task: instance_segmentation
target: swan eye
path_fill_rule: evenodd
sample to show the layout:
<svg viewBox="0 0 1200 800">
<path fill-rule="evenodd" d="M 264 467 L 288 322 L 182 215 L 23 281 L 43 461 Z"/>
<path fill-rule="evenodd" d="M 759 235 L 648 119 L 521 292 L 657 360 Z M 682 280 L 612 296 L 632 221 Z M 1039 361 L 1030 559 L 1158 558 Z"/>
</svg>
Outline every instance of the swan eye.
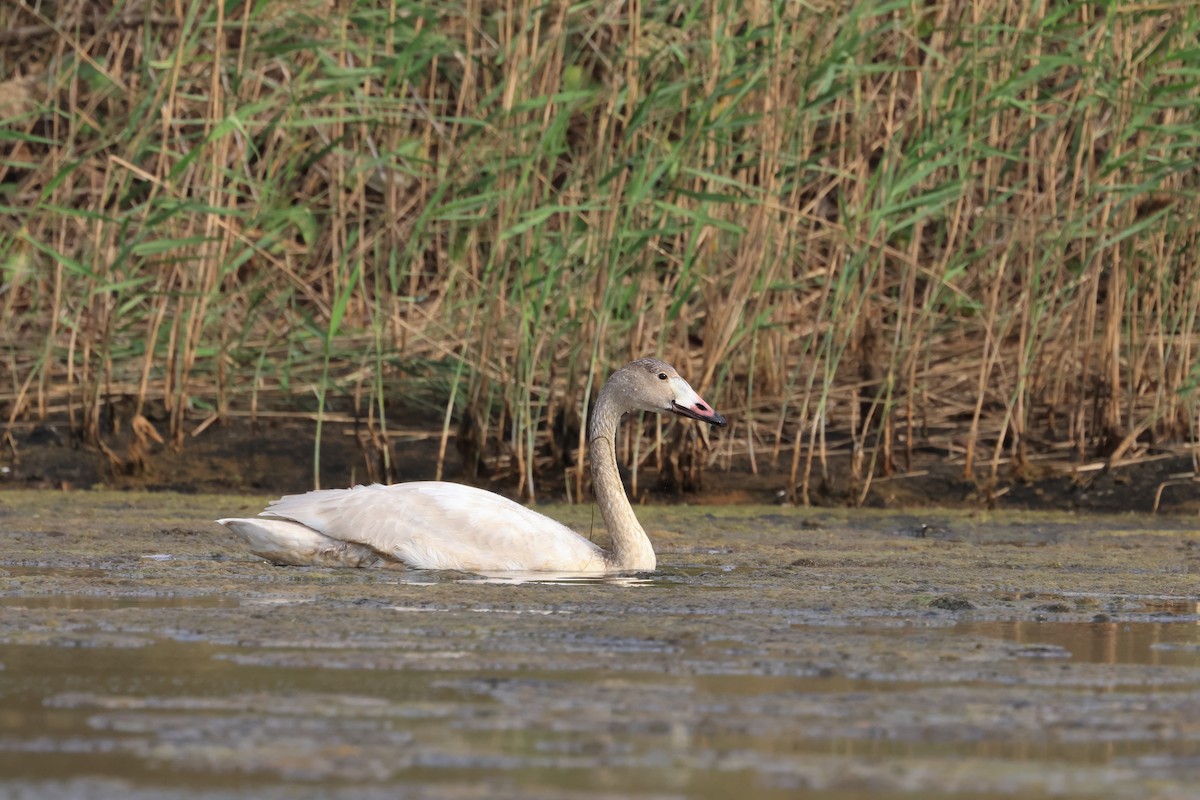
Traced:
<svg viewBox="0 0 1200 800">
<path fill-rule="evenodd" d="M 667 380 L 668 378 L 667 374 L 664 372 L 660 372 L 657 377 L 661 380 Z"/>
</svg>

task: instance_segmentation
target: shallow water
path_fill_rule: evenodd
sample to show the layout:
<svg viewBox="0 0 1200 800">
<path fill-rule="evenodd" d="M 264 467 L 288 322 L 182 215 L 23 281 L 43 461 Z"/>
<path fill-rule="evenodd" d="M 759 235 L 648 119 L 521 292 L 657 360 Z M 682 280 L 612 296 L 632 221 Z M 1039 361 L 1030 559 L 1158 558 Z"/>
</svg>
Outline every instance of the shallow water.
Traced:
<svg viewBox="0 0 1200 800">
<path fill-rule="evenodd" d="M 923 521 L 877 514 L 751 509 L 648 509 L 642 514 L 661 554 L 658 573 L 617 579 L 279 568 L 248 558 L 211 518 L 260 501 L 154 495 L 0 493 L 0 796 L 45 797 L 762 797 L 1197 797 L 1200 778 L 1200 538 L 1187 520 L 1135 517 L 933 515 Z M 551 514 L 586 527 L 588 509 L 560 508 Z"/>
</svg>

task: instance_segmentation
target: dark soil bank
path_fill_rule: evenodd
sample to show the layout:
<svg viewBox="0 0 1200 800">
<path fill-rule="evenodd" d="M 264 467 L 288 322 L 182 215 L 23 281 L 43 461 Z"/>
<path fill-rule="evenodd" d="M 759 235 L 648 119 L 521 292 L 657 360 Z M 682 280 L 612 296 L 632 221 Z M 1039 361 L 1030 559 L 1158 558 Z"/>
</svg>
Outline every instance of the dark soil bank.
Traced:
<svg viewBox="0 0 1200 800">
<path fill-rule="evenodd" d="M 270 418 L 254 424 L 242 418 L 207 427 L 177 451 L 152 441 L 134 447 L 128 437 L 112 436 L 106 452 L 84 445 L 63 426 L 18 426 L 0 457 L 0 488 L 128 488 L 185 492 L 257 492 L 274 495 L 304 491 L 314 486 L 314 423 L 308 419 Z M 976 480 L 964 480 L 962 463 L 935 453 L 920 453 L 908 470 L 874 478 L 865 494 L 865 506 L 895 508 L 930 506 L 1035 510 L 1138 511 L 1191 514 L 1200 512 L 1200 491 L 1190 455 L 1162 453 L 1109 469 L 1099 460 L 1081 466 L 1066 459 L 1039 461 L 1020 470 L 1005 466 L 994 481 L 986 468 Z M 777 466 L 760 456 L 756 472 L 736 460 L 731 468 L 711 465 L 700 475 L 700 486 L 684 492 L 671 477 L 658 475 L 650 463 L 639 476 L 639 499 L 697 504 L 780 503 L 788 497 L 790 454 L 785 453 Z M 345 423 L 326 424 L 320 451 L 321 486 L 330 487 L 385 480 L 386 474 L 380 455 L 362 429 Z M 395 433 L 391 440 L 391 481 L 433 479 L 440 447 L 440 433 L 428 424 Z M 828 478 L 814 478 L 808 492 L 809 502 L 817 506 L 853 506 L 862 493 L 848 478 L 848 458 L 833 457 Z M 444 478 L 472 483 L 503 493 L 514 490 L 513 476 L 467 474 L 451 441 L 447 447 Z M 538 500 L 561 500 L 569 462 L 542 476 L 538 489 Z"/>
</svg>

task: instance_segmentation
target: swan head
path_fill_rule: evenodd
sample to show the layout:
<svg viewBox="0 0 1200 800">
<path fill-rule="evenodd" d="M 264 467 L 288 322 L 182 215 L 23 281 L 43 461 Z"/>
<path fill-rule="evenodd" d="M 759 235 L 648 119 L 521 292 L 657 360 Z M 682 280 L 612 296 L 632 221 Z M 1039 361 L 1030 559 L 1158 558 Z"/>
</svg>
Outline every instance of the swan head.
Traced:
<svg viewBox="0 0 1200 800">
<path fill-rule="evenodd" d="M 671 413 L 721 426 L 726 425 L 726 419 L 708 404 L 701 397 L 671 365 L 658 359 L 646 358 L 631 362 L 612 376 L 610 383 L 616 382 L 628 410 L 641 410 L 659 413 Z"/>
</svg>

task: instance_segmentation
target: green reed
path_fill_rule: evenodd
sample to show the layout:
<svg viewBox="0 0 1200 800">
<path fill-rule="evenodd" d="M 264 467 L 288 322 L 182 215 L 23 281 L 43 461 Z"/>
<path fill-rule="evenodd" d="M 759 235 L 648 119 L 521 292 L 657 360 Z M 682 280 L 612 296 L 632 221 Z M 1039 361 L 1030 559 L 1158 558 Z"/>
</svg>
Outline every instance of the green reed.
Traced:
<svg viewBox="0 0 1200 800">
<path fill-rule="evenodd" d="M 0 251 L 3 315 L 0 403 L 10 425 L 65 412 L 93 443 L 103 443 L 102 410 L 120 396 L 163 406 L 169 442 L 177 448 L 208 418 L 303 408 L 318 420 L 313 479 L 319 483 L 320 428 L 333 412 L 365 420 L 387 478 L 396 397 L 434 409 L 444 421 L 442 452 L 457 425 L 472 436 L 473 464 L 510 474 L 521 495 L 564 486 L 580 497 L 587 399 L 610 369 L 629 358 L 655 353 L 673 360 L 734 422 L 704 446 L 696 431 L 655 432 L 647 450 L 631 424 L 623 451 L 692 480 L 691 464 L 789 470 L 788 489 L 801 499 L 834 457 L 849 456 L 851 481 L 863 497 L 873 477 L 908 468 L 916 447 L 939 449 L 970 477 L 1069 450 L 1075 460 L 1120 455 L 1195 436 L 1194 370 L 1200 278 L 1196 264 L 1198 8 L 1074 3 L 1026 7 L 986 0 L 918 6 L 900 2 L 616 4 L 312 2 L 140 4 L 65 1 L 51 21 L 29 3 L 0 7 L 0 38 Z"/>
</svg>

